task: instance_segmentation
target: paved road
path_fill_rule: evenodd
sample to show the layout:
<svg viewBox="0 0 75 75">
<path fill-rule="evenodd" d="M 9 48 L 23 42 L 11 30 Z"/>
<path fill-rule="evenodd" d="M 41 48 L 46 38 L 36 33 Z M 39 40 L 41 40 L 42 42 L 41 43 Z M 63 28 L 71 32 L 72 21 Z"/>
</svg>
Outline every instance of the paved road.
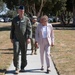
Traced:
<svg viewBox="0 0 75 75">
<path fill-rule="evenodd" d="M 21 72 L 17 75 L 47 75 L 45 74 L 49 75 L 58 75 L 55 68 L 51 58 L 50 56 L 51 66 L 51 72 L 48 74 L 46 72 L 46 63 L 44 63 L 45 67 L 44 65 L 44 70 L 42 71 L 40 70 L 41 66 L 40 61 L 39 49 L 38 48 L 37 55 L 31 55 L 31 50 L 29 50 L 30 46 L 29 44 L 28 47 L 27 56 L 28 64 L 25 69 L 25 72 Z M 5 75 L 16 75 L 14 74 L 15 70 L 15 69 L 13 65 L 13 62 L 12 62 Z M 20 59 L 19 62 L 21 59 L 21 55 L 20 57 L 19 55 Z"/>
</svg>

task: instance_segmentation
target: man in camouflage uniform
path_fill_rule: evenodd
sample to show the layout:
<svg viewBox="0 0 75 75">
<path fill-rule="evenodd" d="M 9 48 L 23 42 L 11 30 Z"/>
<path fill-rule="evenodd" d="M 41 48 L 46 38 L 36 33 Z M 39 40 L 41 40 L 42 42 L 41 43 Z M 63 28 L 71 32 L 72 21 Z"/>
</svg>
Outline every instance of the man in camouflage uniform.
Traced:
<svg viewBox="0 0 75 75">
<path fill-rule="evenodd" d="M 21 71 L 24 71 L 24 68 L 27 64 L 26 54 L 27 48 L 27 44 L 30 43 L 31 39 L 30 41 L 31 35 L 31 23 L 28 17 L 24 16 L 24 6 L 19 6 L 18 13 L 18 14 L 15 18 L 14 17 L 12 21 L 11 32 L 10 37 L 11 41 L 13 44 L 14 52 L 13 57 L 13 61 L 15 68 L 16 72 L 15 70 L 15 73 L 19 73 L 20 69 L 19 68 L 19 54 L 21 50 Z"/>
<path fill-rule="evenodd" d="M 35 17 L 34 15 L 32 18 L 32 34 L 31 43 L 31 47 L 32 53 L 31 51 L 32 56 L 34 53 L 36 56 L 37 53 L 37 51 L 36 53 L 37 49 L 35 45 L 35 30 L 38 24 L 37 19 L 36 15 Z"/>
</svg>

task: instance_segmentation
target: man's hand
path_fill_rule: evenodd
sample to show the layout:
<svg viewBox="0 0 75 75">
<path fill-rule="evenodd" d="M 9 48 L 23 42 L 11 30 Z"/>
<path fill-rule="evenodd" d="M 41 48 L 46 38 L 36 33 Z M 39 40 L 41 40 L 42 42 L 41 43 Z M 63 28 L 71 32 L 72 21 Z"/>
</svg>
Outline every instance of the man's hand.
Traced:
<svg viewBox="0 0 75 75">
<path fill-rule="evenodd" d="M 37 48 L 39 48 L 39 46 L 37 42 L 35 42 L 36 49 Z"/>
<path fill-rule="evenodd" d="M 32 41 L 30 39 L 27 39 L 27 44 L 28 44 Z"/>
<path fill-rule="evenodd" d="M 11 43 L 13 43 L 13 39 L 11 39 Z"/>
</svg>

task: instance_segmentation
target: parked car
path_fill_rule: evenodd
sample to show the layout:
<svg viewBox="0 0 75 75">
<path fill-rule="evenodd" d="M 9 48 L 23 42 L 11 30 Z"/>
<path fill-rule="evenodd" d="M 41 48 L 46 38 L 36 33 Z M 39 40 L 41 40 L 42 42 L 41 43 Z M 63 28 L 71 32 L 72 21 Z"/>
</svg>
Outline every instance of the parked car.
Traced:
<svg viewBox="0 0 75 75">
<path fill-rule="evenodd" d="M 48 18 L 48 22 L 51 23 L 53 22 L 53 18 L 49 17 L 51 18 Z"/>
<path fill-rule="evenodd" d="M 48 22 L 50 23 L 55 22 L 59 22 L 60 21 L 59 18 L 60 17 L 52 16 L 48 18 Z"/>
<path fill-rule="evenodd" d="M 4 22 L 4 19 L 2 18 L 0 18 L 0 22 Z"/>
<path fill-rule="evenodd" d="M 10 22 L 11 21 L 9 17 L 5 17 L 4 20 L 4 22 Z"/>
</svg>

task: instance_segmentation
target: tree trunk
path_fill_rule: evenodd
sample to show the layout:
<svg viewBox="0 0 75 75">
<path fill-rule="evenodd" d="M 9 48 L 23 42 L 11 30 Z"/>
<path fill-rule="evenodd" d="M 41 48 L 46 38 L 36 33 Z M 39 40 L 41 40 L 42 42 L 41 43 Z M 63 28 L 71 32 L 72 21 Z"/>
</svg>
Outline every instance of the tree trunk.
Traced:
<svg viewBox="0 0 75 75">
<path fill-rule="evenodd" d="M 73 6 L 73 24 L 75 27 L 75 0 L 72 0 Z"/>
<path fill-rule="evenodd" d="M 36 15 L 35 3 L 33 3 L 32 7 L 33 15 Z"/>
<path fill-rule="evenodd" d="M 73 25 L 75 25 L 75 5 L 73 5 Z"/>
<path fill-rule="evenodd" d="M 65 14 L 67 14 L 63 11 L 61 14 L 60 18 L 61 22 L 61 23 L 63 26 L 67 24 L 66 23 L 65 17 L 66 19 Z"/>
<path fill-rule="evenodd" d="M 43 0 L 41 0 L 41 3 L 39 11 L 37 15 L 38 18 L 40 16 L 44 3 L 43 5 Z"/>
</svg>

